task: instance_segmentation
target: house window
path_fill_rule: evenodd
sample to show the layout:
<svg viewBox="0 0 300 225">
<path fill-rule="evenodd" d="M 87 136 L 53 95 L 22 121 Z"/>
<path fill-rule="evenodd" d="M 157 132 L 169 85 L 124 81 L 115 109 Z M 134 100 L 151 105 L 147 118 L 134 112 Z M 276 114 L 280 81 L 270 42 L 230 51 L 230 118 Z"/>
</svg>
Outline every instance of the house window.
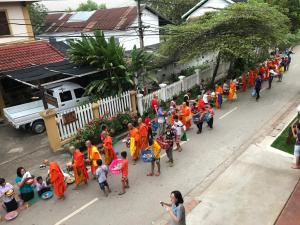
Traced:
<svg viewBox="0 0 300 225">
<path fill-rule="evenodd" d="M 11 32 L 10 31 L 8 22 L 6 12 L 4 11 L 0 11 L 0 36 L 7 35 L 11 35 Z"/>
<path fill-rule="evenodd" d="M 78 89 L 74 89 L 75 97 L 78 99 L 82 97 L 85 91 L 83 88 L 76 88 Z"/>
</svg>

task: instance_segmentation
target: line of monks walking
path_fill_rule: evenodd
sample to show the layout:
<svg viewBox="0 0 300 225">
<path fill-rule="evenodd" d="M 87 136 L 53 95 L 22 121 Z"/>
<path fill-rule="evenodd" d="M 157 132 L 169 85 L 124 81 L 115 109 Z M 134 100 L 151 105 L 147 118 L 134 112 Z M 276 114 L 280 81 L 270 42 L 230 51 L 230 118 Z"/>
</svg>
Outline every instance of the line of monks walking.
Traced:
<svg viewBox="0 0 300 225">
<path fill-rule="evenodd" d="M 268 88 L 271 89 L 273 79 L 277 77 L 278 81 L 282 81 L 284 72 L 288 70 L 291 62 L 291 57 L 292 51 L 287 51 L 286 57 L 282 57 L 278 54 L 262 63 L 256 68 L 252 68 L 238 79 L 230 80 L 229 84 L 226 82 L 216 84 L 213 91 L 206 88 L 203 80 L 201 81 L 199 94 L 196 100 L 191 99 L 191 93 L 188 92 L 184 97 L 184 102 L 179 106 L 176 105 L 176 97 L 173 98 L 168 109 L 164 109 L 162 104 L 159 103 L 158 96 L 154 95 L 151 103 L 151 107 L 156 116 L 153 120 L 146 113 L 143 118 L 138 118 L 138 126 L 134 127 L 130 122 L 128 125 L 128 136 L 126 141 L 134 166 L 141 156 L 147 156 L 144 161 L 151 162 L 151 169 L 147 176 L 160 176 L 161 171 L 160 160 L 161 149 L 166 149 L 167 162 L 171 168 L 174 164 L 173 155 L 173 151 L 183 151 L 180 142 L 187 141 L 186 132 L 194 123 L 198 129 L 197 134 L 202 133 L 202 127 L 205 122 L 210 129 L 213 129 L 214 115 L 214 108 L 221 108 L 225 99 L 230 102 L 237 100 L 237 93 L 238 87 L 244 93 L 248 87 L 253 88 L 253 95 L 258 101 L 262 82 L 268 81 Z M 114 160 L 119 160 L 113 146 L 112 138 L 109 133 L 108 127 L 104 125 L 101 128 L 102 132 L 99 138 L 102 144 L 100 147 L 92 144 L 90 140 L 86 140 L 87 160 L 81 151 L 73 146 L 69 148 L 72 155 L 72 162 L 67 164 L 68 170 L 73 171 L 75 184 L 73 189 L 77 189 L 81 183 L 87 184 L 89 179 L 87 164 L 90 165 L 91 176 L 98 180 L 100 188 L 106 196 L 110 193 L 110 188 L 107 181 L 108 167 Z M 53 162 L 45 160 L 41 168 L 45 166 L 49 166 L 49 174 L 45 182 L 41 177 L 34 177 L 22 167 L 17 168 L 17 176 L 15 180 L 19 188 L 20 197 L 24 203 L 29 202 L 35 196 L 34 187 L 40 196 L 49 191 L 51 183 L 55 196 L 60 199 L 64 199 L 66 189 L 66 174 L 60 167 L 57 162 Z M 3 197 L 3 206 L 8 213 L 19 208 L 15 197 L 12 185 L 6 182 L 4 178 L 0 178 L 0 197 Z M 121 163 L 119 168 L 121 176 L 122 189 L 120 195 L 124 194 L 129 187 L 128 172 L 128 166 L 127 151 L 121 152 Z M 155 164 L 158 171 L 154 174 Z M 143 155 L 144 151 L 148 153 Z M 174 143 L 176 147 L 173 149 Z"/>
</svg>

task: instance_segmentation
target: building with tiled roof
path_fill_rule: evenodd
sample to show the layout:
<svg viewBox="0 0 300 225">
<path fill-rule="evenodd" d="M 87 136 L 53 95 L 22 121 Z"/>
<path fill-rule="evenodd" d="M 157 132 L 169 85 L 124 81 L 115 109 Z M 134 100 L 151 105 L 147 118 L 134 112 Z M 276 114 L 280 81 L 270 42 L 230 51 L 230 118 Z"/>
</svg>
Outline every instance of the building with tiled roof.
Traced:
<svg viewBox="0 0 300 225">
<path fill-rule="evenodd" d="M 47 42 L 45 41 L 30 41 L 32 42 L 18 43 L 8 45 L 4 45 L 0 46 L 0 71 L 14 70 L 29 67 L 35 65 L 40 65 L 52 63 L 60 62 L 64 60 L 63 54 L 58 51 Z"/>
<path fill-rule="evenodd" d="M 139 38 L 137 33 L 138 19 L 137 7 L 133 6 L 129 7 L 103 9 L 87 12 L 54 13 L 49 13 L 45 20 L 46 33 L 39 37 L 47 39 L 54 36 L 59 41 L 65 41 L 69 39 L 79 38 L 81 33 L 92 34 L 92 30 L 99 29 L 104 31 L 105 37 L 109 38 L 114 36 L 117 41 L 124 46 L 125 50 L 131 50 L 135 44 L 139 48 Z M 144 40 L 145 46 L 151 46 L 160 43 L 160 34 L 159 29 L 160 27 L 170 23 L 171 22 L 152 9 L 146 6 L 142 6 L 142 21 L 144 26 Z"/>
</svg>

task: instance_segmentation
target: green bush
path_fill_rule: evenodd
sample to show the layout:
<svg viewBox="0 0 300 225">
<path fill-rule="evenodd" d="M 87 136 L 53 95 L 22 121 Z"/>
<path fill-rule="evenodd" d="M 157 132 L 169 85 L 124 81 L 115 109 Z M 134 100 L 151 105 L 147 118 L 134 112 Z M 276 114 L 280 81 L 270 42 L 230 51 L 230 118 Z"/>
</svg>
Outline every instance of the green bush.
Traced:
<svg viewBox="0 0 300 225">
<path fill-rule="evenodd" d="M 128 113 L 121 113 L 117 115 L 112 117 L 105 116 L 100 118 L 101 119 L 96 119 L 92 121 L 81 129 L 78 129 L 78 133 L 74 136 L 70 144 L 71 145 L 73 145 L 78 148 L 86 146 L 85 145 L 85 141 L 90 140 L 94 144 L 99 144 L 100 142 L 100 135 L 102 130 L 102 126 L 105 125 L 107 126 L 111 135 L 114 136 L 118 135 L 126 131 L 127 129 L 127 124 L 132 122 L 135 126 L 137 122 L 137 117 L 132 114 Z"/>
</svg>

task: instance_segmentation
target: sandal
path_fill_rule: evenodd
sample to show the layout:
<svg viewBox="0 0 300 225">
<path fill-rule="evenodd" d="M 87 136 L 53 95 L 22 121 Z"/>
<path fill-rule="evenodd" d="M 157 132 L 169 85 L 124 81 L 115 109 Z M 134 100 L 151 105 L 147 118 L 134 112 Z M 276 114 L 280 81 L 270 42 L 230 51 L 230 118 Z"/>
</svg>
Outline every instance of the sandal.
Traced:
<svg viewBox="0 0 300 225">
<path fill-rule="evenodd" d="M 153 176 L 153 173 L 148 173 L 147 176 Z"/>
<path fill-rule="evenodd" d="M 160 173 L 158 172 L 154 175 L 156 176 L 160 176 Z"/>
<path fill-rule="evenodd" d="M 117 195 L 124 195 L 125 193 L 126 192 L 121 192 Z"/>
</svg>

